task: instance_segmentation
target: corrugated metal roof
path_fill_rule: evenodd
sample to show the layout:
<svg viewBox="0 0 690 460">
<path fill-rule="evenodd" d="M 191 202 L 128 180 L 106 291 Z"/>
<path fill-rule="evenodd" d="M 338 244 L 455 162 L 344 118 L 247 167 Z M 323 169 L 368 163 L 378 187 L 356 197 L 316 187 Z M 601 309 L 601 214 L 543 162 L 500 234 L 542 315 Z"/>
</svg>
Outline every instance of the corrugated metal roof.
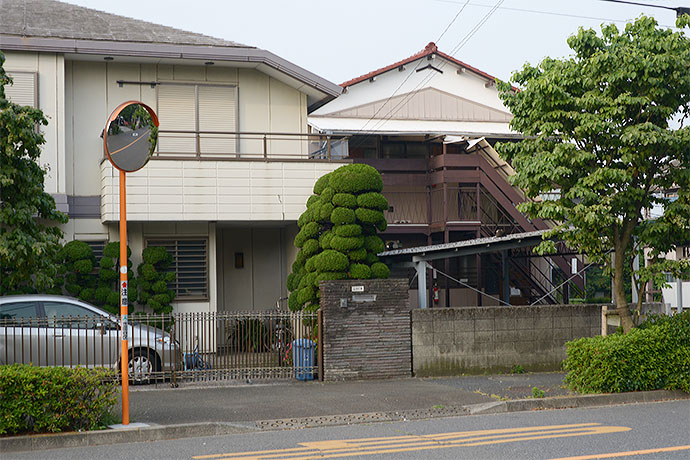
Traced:
<svg viewBox="0 0 690 460">
<path fill-rule="evenodd" d="M 227 47 L 255 48 L 250 46 L 205 35 L 186 31 L 149 22 L 112 14 L 92 9 L 52 0 L 0 0 L 0 34 L 27 37 L 62 38 L 70 39 L 99 40 L 129 42 L 203 45 Z"/>
<path fill-rule="evenodd" d="M 425 254 L 447 250 L 451 250 L 461 248 L 466 248 L 490 245 L 497 243 L 502 243 L 523 240 L 529 238 L 539 237 L 549 230 L 539 230 L 535 231 L 511 234 L 506 236 L 481 238 L 461 241 L 443 244 L 400 249 L 387 251 L 377 254 L 381 257 L 407 255 L 414 255 Z"/>
</svg>

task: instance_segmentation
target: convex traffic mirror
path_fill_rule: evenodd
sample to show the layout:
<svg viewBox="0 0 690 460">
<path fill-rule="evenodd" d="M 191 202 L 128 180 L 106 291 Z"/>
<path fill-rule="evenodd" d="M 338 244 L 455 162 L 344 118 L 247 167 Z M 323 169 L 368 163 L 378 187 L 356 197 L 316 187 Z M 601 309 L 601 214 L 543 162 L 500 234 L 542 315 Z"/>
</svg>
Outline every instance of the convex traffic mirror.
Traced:
<svg viewBox="0 0 690 460">
<path fill-rule="evenodd" d="M 137 101 L 128 101 L 117 107 L 109 116 L 103 136 L 105 153 L 112 164 L 118 169 L 125 172 L 133 172 L 142 168 L 149 160 L 155 149 L 158 136 L 158 119 L 154 111 L 146 105 Z"/>
</svg>

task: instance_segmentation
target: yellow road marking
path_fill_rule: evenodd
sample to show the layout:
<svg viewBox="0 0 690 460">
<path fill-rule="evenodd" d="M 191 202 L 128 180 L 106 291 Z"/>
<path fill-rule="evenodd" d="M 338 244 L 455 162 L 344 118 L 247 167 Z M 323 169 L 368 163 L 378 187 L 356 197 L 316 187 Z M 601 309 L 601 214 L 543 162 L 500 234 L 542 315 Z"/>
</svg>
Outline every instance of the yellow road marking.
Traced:
<svg viewBox="0 0 690 460">
<path fill-rule="evenodd" d="M 680 446 L 676 446 L 643 450 L 632 451 L 590 455 L 570 457 L 565 457 L 550 460 L 582 460 L 599 459 L 621 457 L 654 453 L 678 451 L 685 450 L 690 450 L 690 445 L 682 445 Z"/>
<path fill-rule="evenodd" d="M 355 455 L 368 455 L 414 451 L 455 447 L 464 447 L 532 440 L 601 434 L 629 431 L 629 427 L 611 426 L 602 426 L 597 423 L 559 425 L 471 431 L 426 435 L 398 436 L 356 439 L 350 440 L 335 440 L 300 443 L 301 447 L 238 453 L 227 453 L 192 457 L 196 459 L 248 460 L 305 460 L 343 457 Z"/>
</svg>

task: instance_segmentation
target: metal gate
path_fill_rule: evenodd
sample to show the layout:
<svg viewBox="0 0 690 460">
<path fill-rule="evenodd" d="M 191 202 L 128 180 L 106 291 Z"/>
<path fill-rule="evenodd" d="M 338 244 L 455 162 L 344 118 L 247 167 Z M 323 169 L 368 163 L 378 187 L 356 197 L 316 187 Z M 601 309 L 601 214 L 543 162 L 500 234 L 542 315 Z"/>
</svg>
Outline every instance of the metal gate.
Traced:
<svg viewBox="0 0 690 460">
<path fill-rule="evenodd" d="M 129 360 L 129 378 L 135 383 L 168 381 L 172 384 L 190 380 L 258 379 L 284 379 L 293 378 L 308 380 L 318 377 L 319 314 L 314 313 L 271 310 L 260 312 L 180 313 L 162 315 L 133 314 L 128 328 Z M 117 316 L 26 318 L 0 317 L 0 364 L 32 364 L 36 366 L 101 367 L 119 369 L 121 328 Z"/>
</svg>

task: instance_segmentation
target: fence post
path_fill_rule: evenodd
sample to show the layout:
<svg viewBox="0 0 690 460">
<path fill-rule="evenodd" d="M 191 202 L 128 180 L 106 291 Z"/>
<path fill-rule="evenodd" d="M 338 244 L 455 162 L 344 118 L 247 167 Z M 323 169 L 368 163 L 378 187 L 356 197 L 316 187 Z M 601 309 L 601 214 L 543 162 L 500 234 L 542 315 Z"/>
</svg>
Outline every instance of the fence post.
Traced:
<svg viewBox="0 0 690 460">
<path fill-rule="evenodd" d="M 607 319 L 607 311 L 608 309 L 606 305 L 602 305 L 601 310 L 601 333 L 602 337 L 606 337 L 607 335 L 607 326 L 608 328 Z"/>
<path fill-rule="evenodd" d="M 321 308 L 317 312 L 317 319 L 318 337 L 317 341 L 318 355 L 318 371 L 319 381 L 324 382 L 324 373 L 323 358 L 324 354 L 323 331 L 323 312 Z"/>
<path fill-rule="evenodd" d="M 267 161 L 267 137 L 264 133 L 263 138 L 263 156 L 265 161 Z"/>
</svg>

